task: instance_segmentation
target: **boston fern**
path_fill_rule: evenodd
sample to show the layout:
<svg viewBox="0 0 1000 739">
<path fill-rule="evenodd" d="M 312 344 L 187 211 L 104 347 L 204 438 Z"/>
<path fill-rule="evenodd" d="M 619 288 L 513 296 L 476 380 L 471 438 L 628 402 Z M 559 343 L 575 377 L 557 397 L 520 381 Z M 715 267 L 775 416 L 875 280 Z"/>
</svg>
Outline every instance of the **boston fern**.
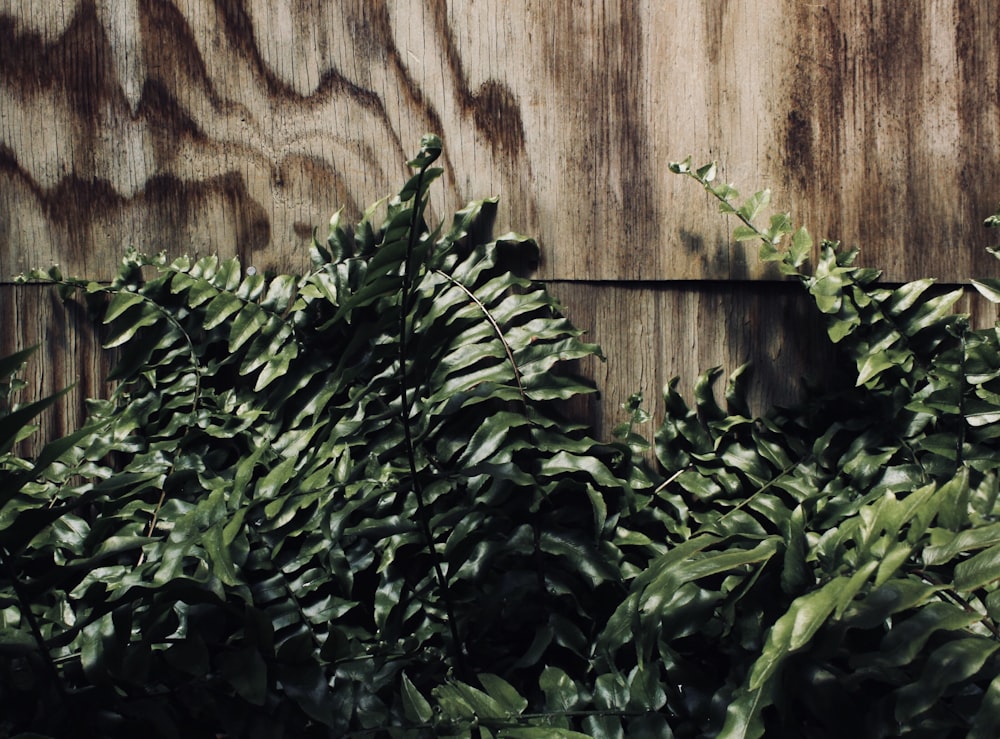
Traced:
<svg viewBox="0 0 1000 739">
<path fill-rule="evenodd" d="M 47 276 L 82 291 L 108 328 L 107 346 L 118 351 L 113 398 L 91 403 L 92 428 L 3 502 L 0 537 L 9 565 L 2 579 L 5 638 L 25 654 L 4 662 L 3 703 L 20 707 L 7 717 L 8 727 L 60 734 L 92 725 L 95 735 L 201 735 L 207 728 L 232 736 L 344 735 L 392 726 L 461 723 L 465 717 L 428 712 L 418 696 L 452 680 L 486 682 L 494 691 L 533 682 L 548 664 L 582 673 L 601 624 L 626 590 L 612 540 L 618 513 L 630 494 L 625 451 L 597 443 L 559 413 L 566 400 L 593 389 L 556 366 L 594 354 L 542 287 L 514 275 L 507 266 L 535 251 L 532 241 L 512 234 L 487 243 L 479 238 L 494 202 L 473 202 L 441 233 L 424 227 L 424 209 L 441 143 L 429 136 L 410 165 L 415 172 L 375 226 L 373 211 L 352 229 L 333 218 L 328 238 L 312 246 L 313 269 L 301 276 L 249 274 L 234 260 L 128 256 L 111 286 Z"/>
<path fill-rule="evenodd" d="M 666 389 L 666 413 L 651 444 L 633 430 L 647 419 L 639 394 L 630 397 L 614 443 L 603 444 L 563 415 L 567 400 L 593 389 L 566 370 L 572 361 L 595 355 L 546 290 L 511 270 L 537 248 L 523 236 L 487 237 L 493 201 L 474 202 L 437 230 L 425 225 L 425 204 L 442 144 L 426 136 L 401 193 L 350 228 L 335 216 L 305 275 L 253 275 L 234 260 L 127 256 L 111 285 L 35 274 L 85 296 L 117 353 L 116 390 L 107 401 L 91 401 L 89 425 L 24 461 L 11 446 L 43 403 L 0 406 L 0 701 L 0 733 L 60 736 L 440 736 L 519 737 L 996 736 L 1000 722 L 1000 520 L 997 515 L 1000 418 L 1000 344 L 995 330 L 975 331 L 951 309 L 958 297 L 922 281 L 890 289 L 831 242 L 812 261 L 813 241 L 784 214 L 757 225 L 767 193 L 737 203 L 738 192 L 714 181 L 714 167 L 671 166 L 706 188 L 739 223 L 735 237 L 762 241 L 761 257 L 804 286 L 844 355 L 843 381 L 809 391 L 800 406 L 753 417 L 745 400 L 749 371 L 733 372 L 720 405 L 713 389 L 720 370 L 705 373 L 689 406 L 673 381 Z M 22 353 L 0 363 L 0 386 L 8 396 Z M 976 286 L 991 298 L 1000 284 L 984 278 Z"/>
</svg>

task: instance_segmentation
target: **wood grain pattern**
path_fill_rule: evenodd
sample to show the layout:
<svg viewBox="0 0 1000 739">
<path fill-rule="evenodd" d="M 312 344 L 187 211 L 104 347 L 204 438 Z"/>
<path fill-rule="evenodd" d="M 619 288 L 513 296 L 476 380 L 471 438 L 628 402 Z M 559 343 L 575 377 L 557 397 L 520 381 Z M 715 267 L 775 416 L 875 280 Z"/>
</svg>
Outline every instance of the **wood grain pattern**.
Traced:
<svg viewBox="0 0 1000 739">
<path fill-rule="evenodd" d="M 22 285 L 0 285 L 0 356 L 7 356 L 26 347 L 37 347 L 18 376 L 25 381 L 26 386 L 14 400 L 27 404 L 70 387 L 67 392 L 36 419 L 40 429 L 30 438 L 21 444 L 17 451 L 25 455 L 35 455 L 44 444 L 79 429 L 86 419 L 85 399 L 108 397 L 111 387 L 105 380 L 110 371 L 114 357 L 112 353 L 101 349 L 101 332 L 91 319 L 82 305 L 74 301 L 62 302 L 53 288 L 35 284 Z"/>
<path fill-rule="evenodd" d="M 591 360 L 580 364 L 580 373 L 594 380 L 600 393 L 574 409 L 607 437 L 613 427 L 627 418 L 620 409 L 631 393 L 642 392 L 653 419 L 642 431 L 649 439 L 664 410 L 662 391 L 671 378 L 679 377 L 678 390 L 693 406 L 695 385 L 702 372 L 717 366 L 725 370 L 714 386 L 720 404 L 730 373 L 744 363 L 751 363 L 748 399 L 754 414 L 762 414 L 772 407 L 793 405 L 801 399 L 805 381 L 818 388 L 850 371 L 826 336 L 825 328 L 812 301 L 798 285 L 787 283 L 747 282 L 741 283 L 700 281 L 648 285 L 571 282 L 551 283 L 550 288 L 578 327 L 588 330 L 584 339 L 601 344 L 607 361 Z M 968 314 L 973 328 L 987 328 L 997 324 L 998 307 L 968 289 L 953 310 Z M 942 291 L 956 287 L 941 285 Z"/>
<path fill-rule="evenodd" d="M 444 176 L 431 204 L 438 217 L 474 198 L 500 196 L 496 231 L 516 230 L 539 237 L 543 259 L 535 275 L 551 282 L 575 321 L 606 347 L 608 362 L 583 367 L 601 386 L 605 399 L 580 410 L 606 430 L 627 394 L 641 389 L 657 410 L 661 386 L 674 374 L 688 393 L 699 371 L 756 362 L 755 407 L 792 399 L 803 368 L 823 367 L 824 345 L 793 286 L 770 280 L 746 246 L 731 243 L 728 223 L 698 187 L 666 172 L 670 159 L 720 160 L 722 177 L 749 192 L 763 186 L 815 234 L 862 246 L 861 264 L 883 268 L 889 281 L 932 276 L 956 285 L 999 270 L 984 248 L 999 240 L 980 225 L 1000 199 L 1000 8 L 995 0 L 747 1 L 545 0 L 0 0 L 0 309 L 3 352 L 42 342 L 28 369 L 30 389 L 42 395 L 78 380 L 80 388 L 45 416 L 46 434 L 65 433 L 81 421 L 83 396 L 103 394 L 107 362 L 90 330 L 46 288 L 8 284 L 16 273 L 57 261 L 70 274 L 107 280 L 127 247 L 153 252 L 235 255 L 261 269 L 302 269 L 311 232 L 340 207 L 350 219 L 399 186 L 421 134 L 432 130 L 445 138 Z M 968 298 L 981 326 L 994 322 L 995 310 Z"/>
<path fill-rule="evenodd" d="M 498 227 L 538 235 L 544 248 L 539 277 L 570 280 L 648 280 L 741 279 L 765 276 L 754 258 L 729 243 L 727 223 L 697 188 L 666 172 L 667 161 L 687 156 L 724 162 L 722 176 L 749 190 L 769 186 L 779 207 L 790 209 L 817 234 L 863 246 L 863 264 L 884 267 L 892 280 L 932 275 L 953 283 L 996 271 L 981 222 L 1000 198 L 1000 12 L 995 0 L 698 2 L 431 0 L 1 0 L 0 5 L 0 281 L 31 267 L 59 261 L 69 273 L 107 277 L 127 246 L 178 253 L 237 255 L 261 268 L 293 269 L 303 265 L 309 234 L 341 206 L 350 217 L 397 186 L 421 133 L 434 130 L 446 140 L 446 178 L 433 203 L 439 215 L 477 197 L 501 196 Z"/>
</svg>

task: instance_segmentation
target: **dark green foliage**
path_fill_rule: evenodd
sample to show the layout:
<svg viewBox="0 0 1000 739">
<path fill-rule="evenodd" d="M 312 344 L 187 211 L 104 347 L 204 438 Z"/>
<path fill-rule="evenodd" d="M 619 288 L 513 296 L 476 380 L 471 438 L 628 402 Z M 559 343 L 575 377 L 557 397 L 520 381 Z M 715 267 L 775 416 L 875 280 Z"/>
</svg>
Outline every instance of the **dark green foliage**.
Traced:
<svg viewBox="0 0 1000 739">
<path fill-rule="evenodd" d="M 1000 346 L 996 330 L 974 331 L 950 309 L 958 297 L 922 280 L 891 290 L 832 243 L 824 243 L 809 270 L 813 241 L 784 214 L 757 225 L 767 192 L 736 205 L 733 187 L 714 184 L 714 167 L 671 166 L 698 181 L 741 221 L 736 238 L 762 240 L 761 257 L 804 285 L 853 370 L 845 383 L 810 392 L 799 407 L 752 416 L 745 399 L 749 372 L 736 371 L 717 401 L 718 369 L 705 373 L 689 405 L 673 382 L 665 389 L 667 412 L 651 444 L 634 431 L 647 418 L 638 394 L 629 399 L 613 444 L 601 444 L 559 414 L 564 401 L 592 389 L 562 369 L 566 362 L 595 354 L 545 291 L 508 268 L 533 242 L 517 235 L 484 240 L 493 201 L 472 203 L 445 228 L 428 231 L 422 215 L 441 142 L 427 136 L 400 195 L 350 229 L 335 217 L 307 275 L 247 275 L 236 261 L 127 257 L 111 286 L 36 274 L 83 293 L 121 353 L 112 400 L 91 403 L 91 424 L 28 461 L 9 452 L 41 403 L 0 407 L 0 703 L 8 707 L 0 731 L 82 736 L 476 736 L 519 737 L 994 736 L 1000 721 L 1000 520 L 997 516 L 1000 410 Z M 16 356 L 0 362 L 4 398 L 15 389 Z M 976 284 L 988 298 L 999 288 L 985 279 Z M 655 468 L 641 456 L 653 447 Z"/>
<path fill-rule="evenodd" d="M 581 670 L 603 619 L 625 591 L 610 536 L 627 490 L 617 471 L 623 451 L 598 444 L 557 414 L 563 400 L 592 389 L 554 367 L 595 353 L 541 287 L 513 275 L 504 263 L 536 248 L 530 240 L 512 234 L 487 244 L 474 238 L 494 203 L 473 203 L 441 234 L 424 230 L 422 214 L 440 145 L 430 137 L 413 163 L 414 174 L 376 227 L 368 218 L 351 230 L 334 219 L 328 239 L 313 246 L 313 270 L 304 276 L 244 274 L 235 261 L 127 257 L 112 286 L 78 283 L 111 331 L 108 345 L 121 348 L 114 399 L 91 404 L 96 428 L 63 452 L 57 464 L 4 501 L 0 538 L 15 565 L 3 586 L 21 585 L 42 628 L 46 653 L 59 664 L 58 677 L 27 670 L 41 700 L 16 725 L 51 731 L 86 718 L 100 736 L 154 730 L 172 736 L 212 727 L 234 736 L 345 732 L 402 723 L 416 710 L 403 698 L 430 691 L 450 678 L 534 684 L 546 664 Z M 5 622 L 23 642 L 27 609 L 13 597 L 5 599 Z"/>
</svg>

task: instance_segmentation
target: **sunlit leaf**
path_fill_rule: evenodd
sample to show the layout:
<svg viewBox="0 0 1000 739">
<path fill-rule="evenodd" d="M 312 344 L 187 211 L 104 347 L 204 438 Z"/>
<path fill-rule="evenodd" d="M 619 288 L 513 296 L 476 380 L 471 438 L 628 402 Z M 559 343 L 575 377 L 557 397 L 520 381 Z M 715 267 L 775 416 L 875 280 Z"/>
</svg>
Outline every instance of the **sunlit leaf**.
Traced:
<svg viewBox="0 0 1000 739">
<path fill-rule="evenodd" d="M 983 278 L 978 280 L 974 279 L 970 281 L 973 287 L 982 295 L 994 303 L 1000 303 L 1000 280 L 993 278 Z"/>
<path fill-rule="evenodd" d="M 433 717 L 433 710 L 427 699 L 423 697 L 412 683 L 405 673 L 401 676 L 402 686 L 403 706 L 407 716 L 412 721 L 418 723 L 428 723 Z"/>
</svg>

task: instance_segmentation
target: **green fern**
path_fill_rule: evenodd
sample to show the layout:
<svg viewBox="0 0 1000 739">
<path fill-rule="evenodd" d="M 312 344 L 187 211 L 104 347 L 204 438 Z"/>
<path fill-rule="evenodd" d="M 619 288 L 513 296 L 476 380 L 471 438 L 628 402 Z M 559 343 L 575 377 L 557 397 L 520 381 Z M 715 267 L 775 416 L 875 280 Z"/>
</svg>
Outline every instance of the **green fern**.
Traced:
<svg viewBox="0 0 1000 739">
<path fill-rule="evenodd" d="M 115 396 L 92 407 L 108 431 L 89 435 L 64 454 L 64 472 L 34 482 L 35 505 L 55 503 L 62 515 L 15 552 L 26 572 L 48 558 L 63 563 L 44 584 L 59 602 L 39 605 L 56 660 L 102 692 L 100 702 L 131 727 L 133 704 L 169 694 L 165 717 L 179 730 L 211 722 L 235 736 L 258 727 L 325 726 L 336 733 L 373 728 L 404 712 L 398 689 L 405 674 L 426 691 L 453 673 L 466 680 L 488 668 L 500 680 L 538 672 L 546 659 L 583 665 L 606 594 L 623 588 L 610 538 L 624 483 L 613 468 L 621 453 L 598 444 L 560 415 L 562 401 L 594 389 L 558 366 L 599 352 L 585 342 L 542 287 L 513 275 L 504 264 L 509 254 L 536 248 L 531 240 L 511 234 L 492 242 L 475 239 L 495 204 L 482 200 L 459 212 L 444 234 L 423 228 L 423 209 L 441 144 L 429 136 L 411 165 L 416 171 L 375 227 L 373 211 L 351 230 L 334 217 L 327 240 L 312 245 L 313 269 L 305 275 L 248 275 L 235 260 L 128 256 L 110 287 L 36 273 L 82 291 L 109 327 L 109 346 L 120 351 Z"/>
<path fill-rule="evenodd" d="M 100 736 L 226 734 L 230 736 L 494 736 L 498 737 L 995 735 L 1000 720 L 998 464 L 1000 350 L 996 330 L 977 331 L 952 310 L 958 296 L 923 280 L 891 289 L 834 242 L 814 243 L 786 214 L 767 215 L 767 191 L 740 200 L 734 187 L 715 183 L 716 167 L 670 166 L 697 181 L 737 220 L 736 240 L 761 240 L 760 258 L 803 286 L 847 362 L 844 379 L 807 395 L 800 406 L 753 416 L 747 401 L 750 369 L 733 371 L 717 400 L 718 367 L 703 373 L 689 404 L 674 379 L 664 390 L 666 412 L 651 443 L 635 432 L 648 418 L 636 393 L 608 445 L 562 415 L 565 401 L 594 389 L 564 368 L 600 350 L 585 342 L 544 288 L 509 269 L 536 245 L 521 235 L 485 236 L 495 201 L 473 202 L 437 229 L 424 226 L 425 204 L 442 143 L 425 136 L 402 191 L 349 226 L 336 214 L 325 238 L 313 240 L 311 270 L 299 275 L 252 274 L 235 260 L 127 256 L 110 285 L 63 277 L 56 268 L 33 276 L 85 297 L 118 356 L 112 397 L 90 403 L 90 424 L 25 461 L 9 450 L 43 402 L 1 408 L 0 527 L 0 702 L 14 707 L 3 728 L 58 736 L 85 727 Z M 12 390 L 20 354 L 0 363 L 0 388 Z M 989 298 L 995 286 L 986 277 L 976 285 Z"/>
</svg>

